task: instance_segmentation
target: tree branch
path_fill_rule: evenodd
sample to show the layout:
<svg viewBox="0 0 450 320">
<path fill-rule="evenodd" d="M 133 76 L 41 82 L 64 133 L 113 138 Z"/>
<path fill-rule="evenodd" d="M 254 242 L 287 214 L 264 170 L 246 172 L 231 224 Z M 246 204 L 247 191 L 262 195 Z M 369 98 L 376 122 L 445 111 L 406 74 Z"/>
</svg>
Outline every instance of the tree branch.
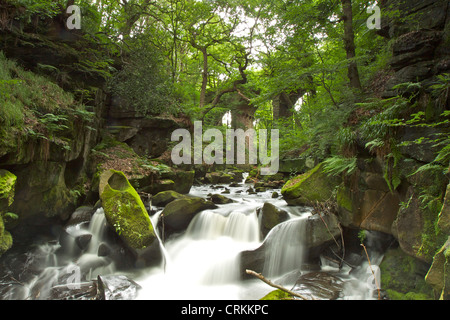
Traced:
<svg viewBox="0 0 450 320">
<path fill-rule="evenodd" d="M 255 277 L 261 280 L 270 286 L 283 291 L 291 295 L 292 296 L 297 297 L 303 300 L 307 300 L 309 299 L 297 293 L 283 287 L 279 285 L 273 283 L 269 280 L 267 279 L 261 274 L 251 270 L 246 270 L 246 273 Z"/>
</svg>

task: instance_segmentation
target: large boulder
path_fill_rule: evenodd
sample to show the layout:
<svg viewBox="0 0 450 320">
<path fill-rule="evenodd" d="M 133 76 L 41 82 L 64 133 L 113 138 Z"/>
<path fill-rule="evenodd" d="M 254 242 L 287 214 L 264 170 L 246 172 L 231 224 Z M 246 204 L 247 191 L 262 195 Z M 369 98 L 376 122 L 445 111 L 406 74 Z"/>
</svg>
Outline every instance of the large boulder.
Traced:
<svg viewBox="0 0 450 320">
<path fill-rule="evenodd" d="M 371 231 L 376 231 L 391 234 L 392 225 L 396 218 L 400 205 L 400 196 L 399 192 L 395 190 L 391 192 L 387 183 L 383 176 L 381 165 L 377 165 L 378 159 L 374 160 L 370 167 L 367 165 L 360 170 L 356 170 L 350 179 L 339 186 L 336 196 L 337 208 L 339 219 L 344 227 L 363 229 Z"/>
<path fill-rule="evenodd" d="M 186 197 L 186 195 L 183 195 L 177 192 L 172 190 L 167 190 L 169 191 L 164 191 L 157 194 L 152 198 L 152 205 L 159 207 L 163 207 L 175 200 L 180 199 Z"/>
<path fill-rule="evenodd" d="M 106 218 L 109 224 L 114 228 L 116 232 L 129 247 L 136 250 L 141 250 L 150 246 L 157 238 L 150 219 L 143 203 L 135 189 L 131 185 L 123 173 L 119 171 L 109 170 L 102 174 L 100 178 L 100 196 L 105 213 Z"/>
<path fill-rule="evenodd" d="M 196 215 L 202 211 L 209 209 L 214 209 L 218 207 L 212 202 L 198 197 L 185 197 L 171 202 L 164 208 L 162 214 L 164 221 L 166 234 L 169 234 L 186 230 L 192 220 Z"/>
<path fill-rule="evenodd" d="M 310 171 L 295 178 L 287 182 L 282 188 L 281 192 L 286 202 L 290 205 L 313 205 L 317 203 L 326 201 L 330 199 L 335 188 L 339 183 L 337 178 L 328 176 L 327 174 L 323 172 L 323 165 L 320 164 Z"/>
<path fill-rule="evenodd" d="M 386 290 L 388 297 L 393 300 L 418 299 L 423 300 L 432 298 L 432 290 L 430 286 L 426 284 L 425 277 L 430 265 L 407 254 L 400 248 L 394 248 L 396 249 L 391 249 L 386 252 L 380 265 L 381 284 L 380 285 L 383 290 Z"/>
<path fill-rule="evenodd" d="M 261 231 L 264 237 L 266 237 L 270 230 L 274 227 L 280 223 L 285 221 L 289 219 L 289 215 L 286 211 L 279 208 L 270 203 L 265 203 L 262 208 L 258 209 L 257 213 L 261 216 Z"/>
</svg>

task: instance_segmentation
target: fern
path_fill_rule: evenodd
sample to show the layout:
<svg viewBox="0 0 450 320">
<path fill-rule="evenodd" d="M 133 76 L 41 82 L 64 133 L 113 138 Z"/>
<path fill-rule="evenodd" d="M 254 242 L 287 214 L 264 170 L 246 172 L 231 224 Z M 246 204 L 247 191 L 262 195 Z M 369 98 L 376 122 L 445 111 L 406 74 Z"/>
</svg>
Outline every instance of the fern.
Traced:
<svg viewBox="0 0 450 320">
<path fill-rule="evenodd" d="M 327 174 L 333 176 L 338 176 L 342 174 L 347 175 L 354 173 L 357 167 L 357 157 L 350 158 L 346 158 L 341 156 L 334 156 L 329 158 L 324 161 L 324 167 L 323 171 Z"/>
</svg>

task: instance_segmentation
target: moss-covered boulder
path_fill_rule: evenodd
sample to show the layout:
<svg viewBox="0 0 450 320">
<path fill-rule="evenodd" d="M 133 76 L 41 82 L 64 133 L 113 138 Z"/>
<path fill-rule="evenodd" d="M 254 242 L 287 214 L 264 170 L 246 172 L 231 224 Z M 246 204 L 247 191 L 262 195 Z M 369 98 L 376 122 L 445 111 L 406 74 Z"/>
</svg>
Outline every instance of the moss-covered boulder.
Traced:
<svg viewBox="0 0 450 320">
<path fill-rule="evenodd" d="M 167 190 L 169 191 L 164 191 L 157 194 L 152 198 L 152 205 L 160 207 L 163 207 L 175 200 L 180 199 L 186 197 L 186 195 L 183 195 L 177 192 L 172 190 Z"/>
<path fill-rule="evenodd" d="M 209 196 L 209 200 L 216 204 L 227 204 L 234 203 L 235 201 L 222 195 L 218 194 L 213 194 Z"/>
<path fill-rule="evenodd" d="M 258 211 L 258 215 L 261 215 L 261 231 L 264 237 L 266 237 L 270 230 L 277 225 L 289 219 L 289 215 L 286 211 L 279 208 L 270 203 L 265 203 L 262 208 Z"/>
<path fill-rule="evenodd" d="M 217 208 L 215 204 L 210 201 L 197 197 L 186 197 L 170 202 L 164 209 L 162 213 L 164 220 L 166 234 L 168 234 L 185 231 L 194 217 L 199 213 L 204 210 Z"/>
<path fill-rule="evenodd" d="M 102 174 L 100 178 L 100 196 L 108 223 L 114 228 L 116 232 L 129 247 L 136 250 L 144 249 L 151 245 L 156 240 L 156 236 L 148 214 L 143 203 L 135 189 L 131 185 L 123 173 L 119 171 L 109 170 Z"/>
<path fill-rule="evenodd" d="M 393 300 L 408 300 L 412 299 L 425 300 L 433 299 L 432 289 L 425 281 L 425 276 L 427 272 L 429 265 L 407 254 L 400 248 L 397 248 L 387 251 L 380 266 L 381 282 L 381 288 L 386 291 L 389 298 Z"/>
<path fill-rule="evenodd" d="M 322 202 L 330 199 L 335 188 L 339 183 L 339 179 L 334 177 L 329 176 L 322 171 L 324 165 L 320 164 L 310 171 L 288 181 L 283 187 L 281 192 L 286 202 L 290 205 L 312 205 L 318 202 Z"/>
<path fill-rule="evenodd" d="M 195 174 L 195 170 L 189 171 L 176 170 L 172 170 L 161 174 L 161 180 L 170 180 L 174 182 L 172 191 L 173 190 L 181 194 L 188 194 L 190 191 L 194 183 Z M 164 189 L 160 191 L 165 191 Z"/>
</svg>

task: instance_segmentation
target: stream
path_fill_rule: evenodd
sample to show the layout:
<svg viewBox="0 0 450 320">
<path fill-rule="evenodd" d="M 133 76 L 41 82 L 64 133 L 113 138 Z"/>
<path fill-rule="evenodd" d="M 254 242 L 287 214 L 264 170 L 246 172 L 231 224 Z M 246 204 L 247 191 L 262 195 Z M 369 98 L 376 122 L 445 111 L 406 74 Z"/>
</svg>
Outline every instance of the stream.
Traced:
<svg viewBox="0 0 450 320">
<path fill-rule="evenodd" d="M 54 240 L 43 241 L 24 252 L 13 252 L 5 258 L 0 266 L 0 300 L 50 299 L 61 298 L 58 294 L 58 288 L 72 288 L 70 299 L 93 299 L 97 276 L 126 276 L 137 288 L 125 289 L 115 295 L 115 299 L 132 300 L 257 300 L 275 290 L 258 279 L 242 280 L 240 253 L 257 249 L 264 244 L 265 250 L 262 274 L 273 282 L 316 299 L 334 299 L 361 300 L 376 299 L 376 291 L 372 281 L 373 277 L 366 260 L 361 259 L 361 264 L 353 268 L 344 264 L 339 268 L 322 258 L 313 271 L 303 266 L 306 250 L 300 235 L 304 233 L 305 221 L 312 215 L 311 208 L 299 207 L 289 207 L 281 197 L 272 198 L 272 193 L 280 190 L 269 190 L 251 195 L 247 191 L 251 185 L 243 183 L 236 187 L 224 186 L 220 189 L 209 186 L 193 186 L 190 195 L 206 198 L 208 194 L 222 192 L 225 187 L 230 191 L 225 195 L 235 203 L 219 205 L 217 209 L 203 211 L 194 218 L 185 232 L 166 239 L 159 235 L 163 257 L 161 265 L 138 270 L 118 271 L 111 259 L 99 253 L 109 242 L 105 216 L 102 207 L 97 210 L 89 223 L 84 222 L 67 228 L 66 232 L 70 235 L 64 243 L 65 250 L 61 250 L 62 242 Z M 256 212 L 267 201 L 289 213 L 288 220 L 276 226 L 264 239 L 260 231 L 261 221 Z M 369 249 L 371 253 L 372 269 L 381 262 L 382 253 Z M 162 207 L 151 216 L 152 223 L 156 226 L 161 218 Z M 83 239 L 83 235 L 89 238 L 84 250 L 80 250 L 80 244 L 74 239 Z M 303 281 L 297 281 L 301 275 Z"/>
</svg>

